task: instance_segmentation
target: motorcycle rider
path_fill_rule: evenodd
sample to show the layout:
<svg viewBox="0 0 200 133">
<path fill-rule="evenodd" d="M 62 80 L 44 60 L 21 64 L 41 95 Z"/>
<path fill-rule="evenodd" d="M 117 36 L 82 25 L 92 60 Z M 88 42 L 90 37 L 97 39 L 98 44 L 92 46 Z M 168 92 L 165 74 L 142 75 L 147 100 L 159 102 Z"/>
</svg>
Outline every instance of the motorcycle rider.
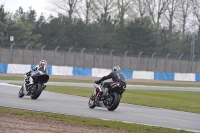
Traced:
<svg viewBox="0 0 200 133">
<path fill-rule="evenodd" d="M 100 84 L 102 81 L 112 78 L 112 81 L 114 82 L 104 82 L 104 84 L 102 85 L 103 89 L 104 87 L 106 91 L 107 88 L 109 93 L 110 88 L 111 89 L 115 89 L 119 87 L 123 87 L 126 88 L 126 82 L 123 74 L 120 72 L 121 70 L 119 66 L 115 66 L 114 68 L 113 66 L 112 72 L 108 75 L 101 78 L 100 80 L 94 82 L 97 84 Z M 95 98 L 96 96 L 95 100 L 100 100 L 101 96 L 108 95 L 106 94 L 107 92 L 105 91 L 106 93 L 104 94 L 102 95 L 102 90 L 99 90 L 101 91 L 97 94 L 96 94 Z"/>
<path fill-rule="evenodd" d="M 26 73 L 27 77 L 25 80 L 26 83 L 24 84 L 29 85 L 33 84 L 36 76 L 42 74 L 47 74 L 47 68 L 46 70 L 47 62 L 45 60 L 41 60 L 39 63 L 39 65 L 38 65 L 34 68 L 28 72 Z M 37 73 L 31 76 L 31 73 L 35 71 L 39 71 Z"/>
</svg>

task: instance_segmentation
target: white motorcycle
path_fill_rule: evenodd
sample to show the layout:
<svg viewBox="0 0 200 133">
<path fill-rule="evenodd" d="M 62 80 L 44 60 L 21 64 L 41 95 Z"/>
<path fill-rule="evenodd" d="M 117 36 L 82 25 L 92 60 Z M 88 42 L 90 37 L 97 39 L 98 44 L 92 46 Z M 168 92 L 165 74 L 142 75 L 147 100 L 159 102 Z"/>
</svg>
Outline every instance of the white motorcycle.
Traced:
<svg viewBox="0 0 200 133">
<path fill-rule="evenodd" d="M 19 96 L 21 98 L 25 96 L 30 96 L 32 100 L 33 99 L 37 99 L 45 88 L 47 86 L 43 84 L 46 83 L 47 83 L 49 79 L 49 75 L 45 74 L 37 74 L 36 76 L 33 84 L 27 84 L 26 86 L 26 80 L 29 78 L 26 74 L 24 78 L 24 83 L 20 90 L 19 91 L 18 97 Z"/>
</svg>

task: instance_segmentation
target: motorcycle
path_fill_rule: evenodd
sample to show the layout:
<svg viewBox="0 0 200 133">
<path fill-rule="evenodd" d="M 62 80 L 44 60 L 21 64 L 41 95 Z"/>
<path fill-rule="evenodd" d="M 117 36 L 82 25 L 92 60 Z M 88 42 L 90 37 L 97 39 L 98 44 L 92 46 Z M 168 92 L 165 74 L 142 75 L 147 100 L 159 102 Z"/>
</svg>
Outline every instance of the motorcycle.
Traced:
<svg viewBox="0 0 200 133">
<path fill-rule="evenodd" d="M 116 89 L 109 89 L 109 92 L 108 89 L 103 87 L 104 82 L 100 85 L 94 83 L 94 92 L 89 99 L 88 106 L 92 109 L 96 107 L 101 107 L 106 108 L 110 111 L 114 111 L 118 106 L 120 102 L 120 100 L 124 91 L 125 91 L 125 85 L 121 85 L 120 83 L 116 84 L 118 85 Z M 98 100 L 96 99 L 100 93 L 103 93 Z"/>
<path fill-rule="evenodd" d="M 45 74 L 36 74 L 36 76 L 33 84 L 27 84 L 26 86 L 26 79 L 27 81 L 30 75 L 29 76 L 25 75 L 24 78 L 24 83 L 20 90 L 19 89 L 19 94 L 17 95 L 21 98 L 25 96 L 30 96 L 32 100 L 33 99 L 37 99 L 41 94 L 44 89 L 45 89 L 46 85 L 43 84 L 46 83 L 47 83 L 49 79 L 49 75 Z"/>
</svg>

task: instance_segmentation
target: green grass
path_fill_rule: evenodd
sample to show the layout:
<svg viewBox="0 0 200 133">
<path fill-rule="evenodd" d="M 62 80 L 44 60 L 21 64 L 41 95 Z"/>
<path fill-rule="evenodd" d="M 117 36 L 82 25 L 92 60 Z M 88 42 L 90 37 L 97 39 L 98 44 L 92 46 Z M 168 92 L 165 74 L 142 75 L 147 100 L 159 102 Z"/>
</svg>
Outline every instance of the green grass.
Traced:
<svg viewBox="0 0 200 133">
<path fill-rule="evenodd" d="M 190 83 L 186 82 L 176 82 L 166 83 L 162 83 L 156 82 L 158 83 L 152 82 L 145 82 L 145 80 L 142 82 L 136 82 L 138 81 L 131 82 L 127 82 L 128 85 L 139 85 L 154 86 L 164 86 L 179 87 L 200 87 L 200 84 L 195 82 L 191 83 L 193 82 Z M 69 79 L 65 79 L 51 78 L 50 76 L 49 82 L 66 82 L 81 83 L 92 83 L 95 81 L 93 80 L 85 80 Z M 21 80 L 25 79 L 23 77 L 15 76 L 0 76 L 0 80 Z"/>
<path fill-rule="evenodd" d="M 169 91 L 145 90 L 126 90 L 123 95 L 121 102 L 126 103 L 140 105 L 153 107 L 169 109 L 189 112 L 200 113 L 200 92 L 193 92 L 173 91 Z M 77 87 L 73 87 L 65 86 L 67 87 L 51 86 L 47 86 L 46 91 L 56 92 L 61 93 L 79 96 L 87 97 L 89 98 L 93 92 L 93 88 Z"/>
<path fill-rule="evenodd" d="M 159 127 L 153 126 L 148 126 L 137 124 L 125 123 L 117 121 L 108 121 L 92 118 L 87 118 L 74 116 L 70 116 L 59 114 L 50 113 L 40 112 L 29 111 L 16 109 L 12 109 L 8 108 L 0 107 L 0 115 L 3 114 L 17 115 L 29 118 L 42 119 L 48 119 L 62 122 L 64 123 L 89 126 L 98 127 L 104 127 L 113 129 L 117 129 L 121 131 L 125 131 L 141 133 L 189 133 L 189 132 L 181 130 L 177 130 L 166 128 Z"/>
<path fill-rule="evenodd" d="M 139 105 L 154 107 L 175 110 L 190 112 L 196 113 L 200 113 L 200 92 L 192 92 L 174 91 L 168 91 L 142 90 L 126 90 L 126 91 L 123 96 L 121 102 Z"/>
</svg>

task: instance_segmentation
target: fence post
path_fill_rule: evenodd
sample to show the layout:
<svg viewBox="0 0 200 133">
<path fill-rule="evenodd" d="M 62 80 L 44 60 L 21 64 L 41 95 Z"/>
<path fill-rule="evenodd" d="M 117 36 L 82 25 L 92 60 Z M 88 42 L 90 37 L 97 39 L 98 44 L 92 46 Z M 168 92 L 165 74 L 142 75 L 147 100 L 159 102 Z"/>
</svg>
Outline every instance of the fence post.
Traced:
<svg viewBox="0 0 200 133">
<path fill-rule="evenodd" d="M 126 61 L 127 53 L 130 51 L 127 50 L 124 54 L 124 69 L 126 69 Z"/>
<path fill-rule="evenodd" d="M 154 56 L 156 53 L 155 51 L 152 55 L 151 64 L 151 69 L 153 72 L 153 60 Z"/>
<path fill-rule="evenodd" d="M 193 71 L 194 59 L 196 56 L 195 54 L 192 58 L 191 68 L 191 72 L 190 73 L 194 72 Z"/>
<path fill-rule="evenodd" d="M 112 70 L 113 64 L 113 59 L 112 54 L 114 51 L 115 50 L 111 50 L 110 53 L 110 66 Z"/>
<path fill-rule="evenodd" d="M 15 44 L 14 42 L 12 45 L 11 43 L 10 50 L 10 63 L 12 63 L 13 55 L 13 47 Z"/>
<path fill-rule="evenodd" d="M 166 56 L 164 68 L 164 71 L 166 71 L 167 61 L 168 63 L 168 57 L 170 54 L 169 52 Z"/>
<path fill-rule="evenodd" d="M 95 68 L 95 67 L 96 61 L 99 68 L 98 60 L 97 62 L 96 58 L 96 53 L 99 49 L 100 48 L 96 48 L 94 52 L 94 57 L 93 64 L 93 68 Z"/>
<path fill-rule="evenodd" d="M 32 44 L 28 44 L 26 47 L 26 51 L 25 60 L 23 64 L 26 64 L 26 60 L 28 55 L 28 47 Z"/>
<path fill-rule="evenodd" d="M 42 45 L 41 52 L 41 59 L 44 59 L 44 50 L 43 50 L 46 46 L 45 44 L 43 47 Z"/>
<path fill-rule="evenodd" d="M 54 54 L 54 63 L 56 66 L 56 59 L 57 49 L 61 46 L 57 46 L 55 49 Z"/>
<path fill-rule="evenodd" d="M 179 57 L 179 72 L 181 72 L 181 59 L 183 55 L 182 53 Z"/>
<path fill-rule="evenodd" d="M 68 52 L 68 66 L 70 66 L 70 56 L 71 50 L 74 48 L 72 47 L 71 47 Z"/>
<path fill-rule="evenodd" d="M 190 57 L 190 73 L 192 73 L 193 65 L 193 60 L 194 54 L 195 50 L 194 52 L 195 48 L 195 33 L 193 33 L 192 36 L 191 44 Z"/>
<path fill-rule="evenodd" d="M 81 51 L 80 55 L 80 59 L 81 65 L 80 66 L 84 67 L 83 56 L 83 51 L 87 48 L 83 48 Z"/>
<path fill-rule="evenodd" d="M 143 52 L 141 51 L 138 55 L 138 71 L 140 68 L 140 57 Z"/>
</svg>

